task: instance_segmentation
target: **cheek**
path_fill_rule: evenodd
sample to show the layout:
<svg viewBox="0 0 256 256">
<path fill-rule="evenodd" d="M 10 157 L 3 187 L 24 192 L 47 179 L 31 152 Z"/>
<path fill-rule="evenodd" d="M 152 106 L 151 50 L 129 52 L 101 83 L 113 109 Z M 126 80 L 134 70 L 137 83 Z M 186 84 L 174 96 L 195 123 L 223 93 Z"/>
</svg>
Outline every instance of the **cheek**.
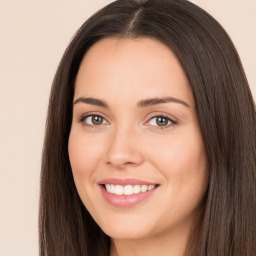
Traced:
<svg viewBox="0 0 256 256">
<path fill-rule="evenodd" d="M 161 209 L 163 203 L 167 201 L 172 202 L 168 209 L 168 214 L 174 218 L 182 222 L 186 219 L 190 219 L 189 216 L 193 216 L 201 201 L 206 191 L 208 182 L 208 164 L 203 142 L 200 136 L 195 135 L 193 136 L 186 136 L 183 132 L 183 136 L 172 137 L 172 139 L 161 142 L 161 150 L 155 148 L 154 150 L 156 158 L 154 164 L 157 169 L 161 172 L 165 179 L 164 187 L 166 188 L 165 199 L 161 203 L 159 200 L 159 205 L 157 208 Z"/>
<path fill-rule="evenodd" d="M 165 178 L 167 184 L 182 197 L 189 195 L 187 194 L 198 196 L 202 193 L 204 193 L 207 184 L 208 174 L 208 169 L 207 158 L 201 134 L 196 130 L 186 130 L 186 132 L 182 132 L 175 134 L 171 137 L 167 138 L 159 143 L 158 144 L 158 148 L 155 147 L 149 154 L 153 157 L 151 157 L 153 165 L 160 171 Z"/>
<path fill-rule="evenodd" d="M 202 139 L 198 136 L 194 136 L 190 137 L 183 134 L 183 136 L 178 135 L 164 140 L 160 143 L 158 143 L 158 150 L 155 146 L 152 150 L 151 155 L 154 154 L 158 162 L 162 166 L 168 166 L 168 169 L 175 170 L 179 172 L 183 169 L 188 170 L 194 167 L 199 167 L 205 165 L 206 160 L 205 151 Z M 159 168 L 162 169 L 167 169 L 165 168 Z"/>
<path fill-rule="evenodd" d="M 80 183 L 85 181 L 87 177 L 91 176 L 95 169 L 97 169 L 98 164 L 101 157 L 101 151 L 100 144 L 92 138 L 94 136 L 86 136 L 82 134 L 71 131 L 69 139 L 68 149 L 71 166 L 74 178 L 77 184 L 79 179 Z"/>
<path fill-rule="evenodd" d="M 95 172 L 102 158 L 101 147 L 101 143 L 91 136 L 86 136 L 84 133 L 78 132 L 74 129 L 70 134 L 68 148 L 69 157 L 72 171 L 75 184 L 77 191 L 83 203 L 89 211 L 93 213 L 93 206 L 95 201 L 97 201 L 96 195 L 92 190 L 95 186 L 95 177 L 94 179 Z"/>
</svg>

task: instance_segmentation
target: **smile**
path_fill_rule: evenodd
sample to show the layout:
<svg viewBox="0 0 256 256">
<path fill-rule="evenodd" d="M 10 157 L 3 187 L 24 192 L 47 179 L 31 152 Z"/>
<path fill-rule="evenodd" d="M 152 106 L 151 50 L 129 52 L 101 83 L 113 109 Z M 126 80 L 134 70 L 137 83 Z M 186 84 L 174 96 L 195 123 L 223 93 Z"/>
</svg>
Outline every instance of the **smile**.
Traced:
<svg viewBox="0 0 256 256">
<path fill-rule="evenodd" d="M 153 189 L 157 186 L 155 185 L 128 185 L 122 186 L 122 185 L 104 184 L 106 191 L 112 194 L 119 195 L 131 195 L 135 194 L 144 193 Z"/>
<path fill-rule="evenodd" d="M 112 179 L 106 179 L 99 182 L 98 184 L 102 193 L 103 197 L 107 202 L 116 207 L 126 208 L 136 205 L 150 197 L 158 190 L 159 184 L 155 184 L 148 182 L 135 179 L 118 179 L 114 178 Z"/>
</svg>

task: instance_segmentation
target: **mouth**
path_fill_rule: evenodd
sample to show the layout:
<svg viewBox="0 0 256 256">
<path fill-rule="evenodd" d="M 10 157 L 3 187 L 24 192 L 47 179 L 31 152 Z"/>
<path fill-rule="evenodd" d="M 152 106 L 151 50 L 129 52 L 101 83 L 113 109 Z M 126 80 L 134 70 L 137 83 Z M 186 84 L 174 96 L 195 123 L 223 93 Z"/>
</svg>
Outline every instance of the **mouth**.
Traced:
<svg viewBox="0 0 256 256">
<path fill-rule="evenodd" d="M 121 196 L 122 195 L 131 195 L 135 194 L 144 193 L 153 189 L 160 185 L 157 184 L 153 185 L 138 185 L 140 184 L 134 185 L 128 185 L 122 186 L 124 185 L 105 184 L 101 184 L 105 190 L 109 193 Z"/>
<path fill-rule="evenodd" d="M 151 196 L 156 191 L 160 184 L 156 184 L 138 180 L 134 179 L 107 179 L 99 182 L 98 185 L 100 186 L 103 196 L 107 202 L 116 207 L 121 207 L 121 208 L 125 207 L 125 208 L 133 206 L 143 201 Z"/>
</svg>

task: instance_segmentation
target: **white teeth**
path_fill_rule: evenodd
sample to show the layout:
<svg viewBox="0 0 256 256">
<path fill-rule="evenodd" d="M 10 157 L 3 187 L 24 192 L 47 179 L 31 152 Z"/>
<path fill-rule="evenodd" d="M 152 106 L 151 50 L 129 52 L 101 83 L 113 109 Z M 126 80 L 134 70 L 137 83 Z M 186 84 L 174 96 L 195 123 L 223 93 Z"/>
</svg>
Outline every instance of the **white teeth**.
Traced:
<svg viewBox="0 0 256 256">
<path fill-rule="evenodd" d="M 148 190 L 148 186 L 146 185 L 142 185 L 141 188 L 141 192 L 146 192 Z"/>
<path fill-rule="evenodd" d="M 151 186 L 147 186 L 149 187 L 146 189 L 151 190 L 156 186 L 153 185 L 149 185 Z"/>
<path fill-rule="evenodd" d="M 115 186 L 113 185 L 111 185 L 109 193 L 110 192 L 114 194 L 115 192 Z"/>
<path fill-rule="evenodd" d="M 115 188 L 115 194 L 118 195 L 123 195 L 124 187 L 119 185 L 116 185 Z"/>
<path fill-rule="evenodd" d="M 105 187 L 108 192 L 113 194 L 120 195 L 129 195 L 141 193 L 154 189 L 156 185 L 128 185 L 124 186 L 118 185 L 109 184 L 105 184 Z"/>
<path fill-rule="evenodd" d="M 138 185 L 134 185 L 136 186 L 133 186 L 133 193 L 136 194 L 141 192 L 140 187 L 142 186 Z"/>
<path fill-rule="evenodd" d="M 123 194 L 125 195 L 129 195 L 133 194 L 133 187 L 131 185 L 128 185 L 124 186 Z"/>
<path fill-rule="evenodd" d="M 110 184 L 106 184 L 106 189 L 109 193 L 111 190 L 111 185 Z"/>
</svg>

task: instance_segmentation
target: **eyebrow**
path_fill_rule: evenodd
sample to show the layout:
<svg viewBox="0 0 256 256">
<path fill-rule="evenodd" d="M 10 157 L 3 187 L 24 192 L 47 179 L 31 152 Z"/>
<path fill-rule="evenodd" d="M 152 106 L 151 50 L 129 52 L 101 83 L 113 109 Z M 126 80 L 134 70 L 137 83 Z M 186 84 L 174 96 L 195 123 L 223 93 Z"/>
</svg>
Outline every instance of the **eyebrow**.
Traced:
<svg viewBox="0 0 256 256">
<path fill-rule="evenodd" d="M 137 104 L 138 107 L 145 107 L 152 106 L 164 103 L 169 103 L 169 102 L 181 104 L 187 107 L 190 107 L 189 104 L 182 100 L 176 98 L 170 97 L 165 97 L 163 98 L 151 98 L 139 101 Z M 74 101 L 73 104 L 74 105 L 81 102 L 87 104 L 103 107 L 105 108 L 109 108 L 108 104 L 105 101 L 98 99 L 90 97 L 86 98 L 87 97 L 80 97 Z"/>
<path fill-rule="evenodd" d="M 189 104 L 182 100 L 176 98 L 170 97 L 166 97 L 162 98 L 152 98 L 139 101 L 137 105 L 139 106 L 137 107 L 144 107 L 151 106 L 164 103 L 169 103 L 169 102 L 181 104 L 187 107 L 190 107 Z"/>
<path fill-rule="evenodd" d="M 84 103 L 97 106 L 108 108 L 109 106 L 102 100 L 90 97 L 89 98 L 81 97 L 77 99 L 73 102 L 73 106 L 74 105 L 81 102 Z"/>
</svg>

